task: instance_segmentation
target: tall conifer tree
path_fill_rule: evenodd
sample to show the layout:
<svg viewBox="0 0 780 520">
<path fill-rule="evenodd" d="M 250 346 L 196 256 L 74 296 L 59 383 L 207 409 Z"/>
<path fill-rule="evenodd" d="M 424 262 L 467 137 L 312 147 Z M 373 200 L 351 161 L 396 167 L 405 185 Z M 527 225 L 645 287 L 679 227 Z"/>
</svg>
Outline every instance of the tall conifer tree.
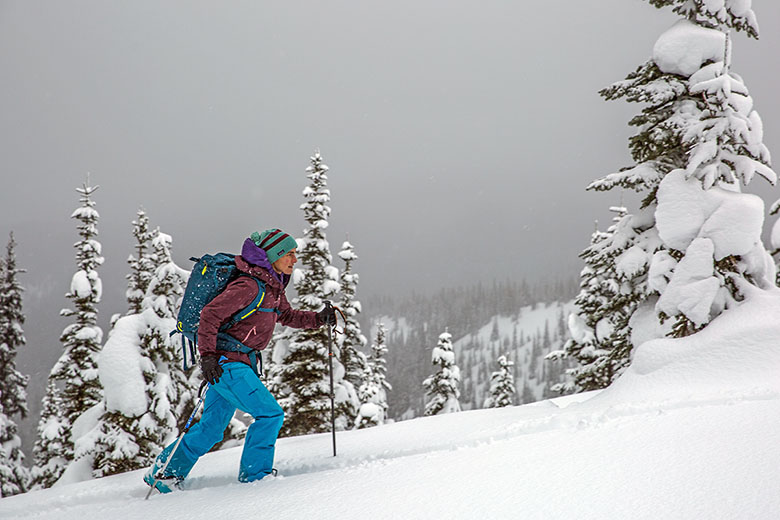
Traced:
<svg viewBox="0 0 780 520">
<path fill-rule="evenodd" d="M 32 488 L 37 489 L 51 487 L 59 478 L 72 458 L 72 446 L 70 450 L 66 441 L 68 433 L 68 424 L 64 416 L 64 407 L 62 401 L 61 392 L 50 378 L 42 404 L 41 416 L 37 428 L 37 435 L 34 447 L 35 464 L 32 469 Z"/>
<path fill-rule="evenodd" d="M 156 259 L 152 250 L 151 241 L 155 233 L 149 229 L 149 219 L 144 209 L 138 209 L 137 219 L 132 222 L 133 228 L 132 234 L 135 240 L 135 253 L 129 256 L 128 261 L 130 272 L 127 276 L 128 284 L 126 295 L 128 303 L 128 315 L 141 313 L 143 300 L 150 281 L 154 273 Z"/>
<path fill-rule="evenodd" d="M 653 58 L 623 80 L 600 92 L 607 100 L 621 99 L 646 105 L 629 124 L 638 128 L 638 133 L 629 139 L 629 147 L 636 164 L 591 183 L 590 190 L 631 189 L 645 195 L 638 212 L 621 216 L 609 235 L 601 238 L 582 254 L 589 261 L 607 261 L 598 268 L 613 281 L 615 298 L 608 307 L 588 308 L 587 284 L 592 270 L 583 270 L 583 288 L 572 324 L 572 339 L 578 344 L 588 336 L 610 352 L 610 363 L 600 365 L 605 370 L 584 384 L 586 388 L 606 386 L 628 362 L 633 343 L 669 334 L 682 337 L 698 330 L 727 307 L 742 298 L 736 279 L 762 286 L 764 263 L 761 247 L 722 257 L 707 251 L 705 240 L 690 244 L 674 239 L 674 230 L 680 223 L 657 222 L 659 207 L 669 216 L 668 207 L 679 199 L 681 188 L 693 193 L 690 183 L 699 181 L 701 187 L 695 199 L 703 200 L 714 187 L 736 193 L 758 173 L 774 183 L 775 176 L 769 167 L 769 155 L 761 141 L 761 124 L 741 79 L 730 71 L 729 29 L 744 30 L 749 36 L 758 37 L 754 12 L 741 1 L 707 2 L 703 0 L 648 0 L 657 7 L 669 6 L 686 18 L 664 34 L 656 44 Z M 685 52 L 685 45 L 699 45 L 701 49 L 711 50 L 719 32 L 723 47 L 712 55 L 702 56 L 702 63 L 669 61 L 669 48 L 690 58 L 694 53 Z M 706 277 L 711 290 L 701 296 L 701 305 L 693 306 L 684 299 Z M 635 323 L 645 323 L 643 337 L 634 340 L 632 333 Z M 690 245 L 692 256 L 678 269 Z M 678 174 L 666 180 L 674 172 L 684 172 L 685 181 L 680 183 Z M 700 267 L 709 263 L 713 266 L 708 275 Z M 697 263 L 698 272 L 692 277 L 692 263 Z M 646 325 L 653 320 L 656 324 L 654 332 Z M 592 359 L 585 361 L 593 369 Z"/>
<path fill-rule="evenodd" d="M 380 425 L 386 421 L 388 407 L 387 392 L 393 388 L 386 379 L 386 355 L 388 351 L 386 344 L 386 330 L 384 325 L 381 321 L 377 326 L 376 336 L 371 346 L 371 356 L 365 363 L 363 381 L 358 391 L 358 395 L 361 402 L 354 428 L 363 428 Z M 363 354 L 358 352 L 361 358 L 366 359 Z"/>
<path fill-rule="evenodd" d="M 662 36 L 656 44 L 655 61 L 661 70 L 686 77 L 690 95 L 700 98 L 703 105 L 695 117 L 690 118 L 682 138 L 687 153 L 683 165 L 666 176 L 657 189 L 658 208 L 656 219 L 660 237 L 665 247 L 654 255 L 649 274 L 650 287 L 660 294 L 656 309 L 661 319 L 672 318 L 672 335 L 679 337 L 691 334 L 701 329 L 722 312 L 745 298 L 747 286 L 766 288 L 774 284 L 767 253 L 760 238 L 763 221 L 763 204 L 757 197 L 741 194 L 741 186 L 747 186 L 757 173 L 774 185 L 777 177 L 770 165 L 769 151 L 763 143 L 763 126 L 744 81 L 731 70 L 731 29 L 741 30 L 753 37 L 759 37 L 755 14 L 744 1 L 728 0 L 722 2 L 654 0 L 656 6 L 670 5 L 685 18 Z M 696 67 L 678 57 L 680 43 L 710 50 L 715 55 L 707 57 Z M 700 222 L 678 209 L 682 201 L 689 206 L 693 200 L 704 214 Z M 681 234 L 680 227 L 697 227 Z"/>
<path fill-rule="evenodd" d="M 325 327 L 317 329 L 305 329 L 293 330 L 283 336 L 274 346 L 274 358 L 280 358 L 274 365 L 272 389 L 285 412 L 285 420 L 280 435 L 289 436 L 328 431 L 331 427 L 330 418 L 331 402 L 329 378 L 328 349 L 328 333 Z M 323 307 L 324 300 L 333 298 L 339 289 L 338 269 L 331 265 L 332 259 L 325 232 L 328 227 L 330 192 L 327 187 L 328 169 L 319 152 L 315 152 L 306 171 L 310 182 L 303 192 L 306 202 L 300 206 L 309 227 L 305 229 L 303 238 L 299 239 L 298 257 L 302 266 L 294 272 L 293 279 L 298 296 L 292 303 L 301 310 L 318 311 Z M 334 397 L 337 402 L 337 428 L 345 429 L 354 416 L 350 411 L 349 394 L 337 376 L 334 381 Z M 343 374 L 338 347 L 334 342 L 334 375 Z"/>
<path fill-rule="evenodd" d="M 656 293 L 648 284 L 648 275 L 653 256 L 664 247 L 655 224 L 658 185 L 670 171 L 684 166 L 688 149 L 684 137 L 690 123 L 703 109 L 703 100 L 689 92 L 687 79 L 676 74 L 662 71 L 651 58 L 624 79 L 599 92 L 607 100 L 624 99 L 629 102 L 644 104 L 640 114 L 630 120 L 629 125 L 638 128 L 638 133 L 629 139 L 629 148 L 634 164 L 593 182 L 587 189 L 599 191 L 618 189 L 630 189 L 644 195 L 640 208 L 633 214 L 623 209 L 607 232 L 594 234 L 591 246 L 581 254 L 588 267 L 582 270 L 581 291 L 576 302 L 578 309 L 570 321 L 572 338 L 565 349 L 577 357 L 582 353 L 586 356 L 578 361 L 586 367 L 575 375 L 574 381 L 558 386 L 559 390 L 603 388 L 609 384 L 629 362 L 633 344 L 631 337 L 631 320 L 637 312 L 655 315 Z M 589 348 L 581 349 L 583 342 L 591 341 L 599 352 L 593 354 Z M 600 322 L 602 331 L 610 329 L 609 334 L 597 338 L 596 329 Z M 607 357 L 611 358 L 608 363 L 601 363 Z"/>
<path fill-rule="evenodd" d="M 98 188 L 85 184 L 76 190 L 80 195 L 81 206 L 74 211 L 71 217 L 79 221 L 78 229 L 81 240 L 74 244 L 78 269 L 72 279 L 70 289 L 66 296 L 74 305 L 74 309 L 64 309 L 61 314 L 68 317 L 75 317 L 75 323 L 66 327 L 60 338 L 65 350 L 50 373 L 50 380 L 60 385 L 59 402 L 62 408 L 63 454 L 67 462 L 74 460 L 74 440 L 72 436 L 72 425 L 77 418 L 102 400 L 102 388 L 99 381 L 96 358 L 101 346 L 103 331 L 97 324 L 97 307 L 102 295 L 102 284 L 97 269 L 102 263 L 101 245 L 96 239 L 98 232 L 97 225 L 99 218 L 92 196 Z M 50 417 L 42 417 L 41 421 L 49 421 Z M 51 475 L 55 481 L 60 475 Z"/>
<path fill-rule="evenodd" d="M 367 367 L 365 355 L 360 350 L 368 343 L 361 331 L 360 324 L 357 318 L 362 309 L 361 303 L 355 298 L 359 278 L 358 274 L 353 272 L 352 263 L 358 258 L 354 251 L 354 247 L 349 241 L 345 241 L 338 255 L 346 263 L 340 274 L 341 299 L 338 306 L 344 314 L 345 320 L 343 334 L 340 338 L 340 344 L 341 362 L 344 366 L 345 372 L 343 384 L 350 394 L 351 411 L 350 420 L 346 427 L 351 429 L 354 425 L 354 418 L 362 401 L 358 396 L 358 391 L 365 380 Z"/>
<path fill-rule="evenodd" d="M 16 356 L 19 348 L 26 344 L 22 327 L 25 319 L 22 306 L 22 289 L 17 280 L 17 275 L 26 271 L 16 268 L 15 241 L 12 232 L 7 246 L 5 259 L 0 259 L 0 496 L 10 496 L 27 491 L 30 477 L 29 471 L 23 464 L 24 456 L 14 416 L 24 419 L 28 413 L 26 387 L 29 378 L 21 374 L 16 368 Z"/>
</svg>

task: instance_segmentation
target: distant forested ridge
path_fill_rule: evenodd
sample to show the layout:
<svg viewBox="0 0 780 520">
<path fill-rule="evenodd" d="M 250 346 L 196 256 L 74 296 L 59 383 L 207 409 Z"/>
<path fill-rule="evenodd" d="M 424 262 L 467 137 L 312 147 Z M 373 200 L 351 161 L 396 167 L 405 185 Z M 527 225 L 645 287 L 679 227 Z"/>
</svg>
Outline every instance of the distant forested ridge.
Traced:
<svg viewBox="0 0 780 520">
<path fill-rule="evenodd" d="M 550 396 L 549 387 L 563 378 L 564 363 L 543 360 L 546 354 L 561 347 L 567 336 L 565 324 L 578 288 L 576 279 L 534 283 L 507 281 L 441 290 L 433 294 L 413 294 L 405 298 L 384 297 L 364 299 L 364 308 L 370 312 L 370 317 L 363 317 L 363 330 L 374 330 L 380 320 L 387 329 L 387 378 L 394 388 L 388 393 L 389 417 L 398 420 L 421 416 L 425 405 L 425 394 L 421 383 L 432 371 L 431 354 L 440 333 L 447 331 L 452 334 L 456 361 L 462 374 L 460 402 L 464 410 L 482 408 L 489 387 L 491 373 L 498 369 L 497 359 L 502 354 L 515 363 L 516 403 L 532 402 Z"/>
</svg>

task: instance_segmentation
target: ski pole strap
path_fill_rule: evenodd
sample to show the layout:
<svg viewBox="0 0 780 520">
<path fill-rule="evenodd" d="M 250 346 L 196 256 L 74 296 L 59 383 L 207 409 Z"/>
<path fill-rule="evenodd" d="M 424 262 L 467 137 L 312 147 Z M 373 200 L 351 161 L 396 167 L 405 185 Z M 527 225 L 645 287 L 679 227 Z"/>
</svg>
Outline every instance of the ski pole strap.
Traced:
<svg viewBox="0 0 780 520">
<path fill-rule="evenodd" d="M 341 317 L 344 322 L 344 328 L 342 331 L 338 331 L 337 327 L 338 326 L 334 325 L 334 332 L 338 334 L 341 333 L 341 334 L 345 333 L 346 325 L 346 318 L 344 314 L 340 308 L 334 306 L 334 308 L 338 313 Z"/>
<path fill-rule="evenodd" d="M 332 324 L 328 324 L 328 327 L 336 334 L 344 334 L 346 330 L 346 318 L 342 310 L 338 307 L 332 306 L 327 299 L 325 302 L 326 307 L 334 310 L 334 316 L 335 320 Z M 342 330 L 338 330 L 338 315 L 340 315 L 342 320 L 344 323 L 344 327 Z"/>
<path fill-rule="evenodd" d="M 220 331 L 217 335 L 216 349 L 218 350 L 230 352 L 240 352 L 248 355 L 250 360 L 250 365 L 255 374 L 259 377 L 262 370 L 262 358 L 257 355 L 258 351 L 245 345 L 235 338 L 228 334 Z M 258 361 L 260 365 L 260 367 L 258 371 Z"/>
</svg>

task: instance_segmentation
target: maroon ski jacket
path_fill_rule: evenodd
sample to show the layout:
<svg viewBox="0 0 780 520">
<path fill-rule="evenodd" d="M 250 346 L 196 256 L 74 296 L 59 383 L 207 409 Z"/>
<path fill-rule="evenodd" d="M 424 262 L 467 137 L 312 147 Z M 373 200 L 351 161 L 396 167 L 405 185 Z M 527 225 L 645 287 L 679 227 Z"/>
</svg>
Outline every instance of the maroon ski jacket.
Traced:
<svg viewBox="0 0 780 520">
<path fill-rule="evenodd" d="M 250 264 L 241 256 L 236 256 L 235 261 L 239 270 L 265 282 L 265 294 L 261 307 L 278 309 L 279 313 L 258 311 L 231 327 L 226 332 L 248 347 L 259 351 L 265 349 L 271 339 L 277 321 L 283 325 L 295 328 L 316 328 L 321 325 L 315 312 L 296 310 L 291 307 L 285 295 L 285 287 L 288 277 L 282 277 L 283 282 L 266 268 Z M 224 356 L 230 361 L 236 361 L 251 365 L 249 355 L 238 352 L 229 352 L 216 349 L 216 340 L 219 327 L 228 321 L 236 313 L 250 304 L 257 295 L 258 285 L 252 278 L 241 276 L 228 285 L 226 289 L 205 306 L 201 313 L 198 331 L 198 348 L 201 356 L 215 355 Z"/>
</svg>

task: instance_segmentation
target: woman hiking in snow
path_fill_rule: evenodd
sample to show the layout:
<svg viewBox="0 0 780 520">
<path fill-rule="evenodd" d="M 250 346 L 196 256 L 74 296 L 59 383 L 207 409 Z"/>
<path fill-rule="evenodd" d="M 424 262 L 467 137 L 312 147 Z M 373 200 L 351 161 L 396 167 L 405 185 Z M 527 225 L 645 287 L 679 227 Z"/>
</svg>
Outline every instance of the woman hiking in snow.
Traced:
<svg viewBox="0 0 780 520">
<path fill-rule="evenodd" d="M 336 321 L 333 307 L 327 307 L 318 313 L 292 309 L 284 293 L 295 263 L 297 243 L 291 236 L 278 229 L 270 229 L 261 233 L 255 232 L 243 243 L 241 255 L 235 257 L 236 268 L 243 276 L 239 276 L 201 310 L 197 336 L 203 377 L 210 385 L 204 398 L 204 410 L 200 421 L 185 433 L 178 444 L 173 443 L 165 448 L 144 476 L 144 481 L 165 494 L 180 486 L 197 460 L 223 438 L 223 432 L 238 408 L 255 418 L 247 431 L 239 468 L 238 481 L 245 482 L 259 480 L 272 472 L 276 439 L 284 418 L 283 410 L 260 380 L 255 364 L 261 351 L 268 345 L 277 322 L 295 328 L 316 328 Z M 261 297 L 255 312 L 236 322 L 235 315 Z M 265 284 L 265 296 L 258 294 Z M 174 452 L 170 462 L 165 466 L 170 453 Z"/>
</svg>

